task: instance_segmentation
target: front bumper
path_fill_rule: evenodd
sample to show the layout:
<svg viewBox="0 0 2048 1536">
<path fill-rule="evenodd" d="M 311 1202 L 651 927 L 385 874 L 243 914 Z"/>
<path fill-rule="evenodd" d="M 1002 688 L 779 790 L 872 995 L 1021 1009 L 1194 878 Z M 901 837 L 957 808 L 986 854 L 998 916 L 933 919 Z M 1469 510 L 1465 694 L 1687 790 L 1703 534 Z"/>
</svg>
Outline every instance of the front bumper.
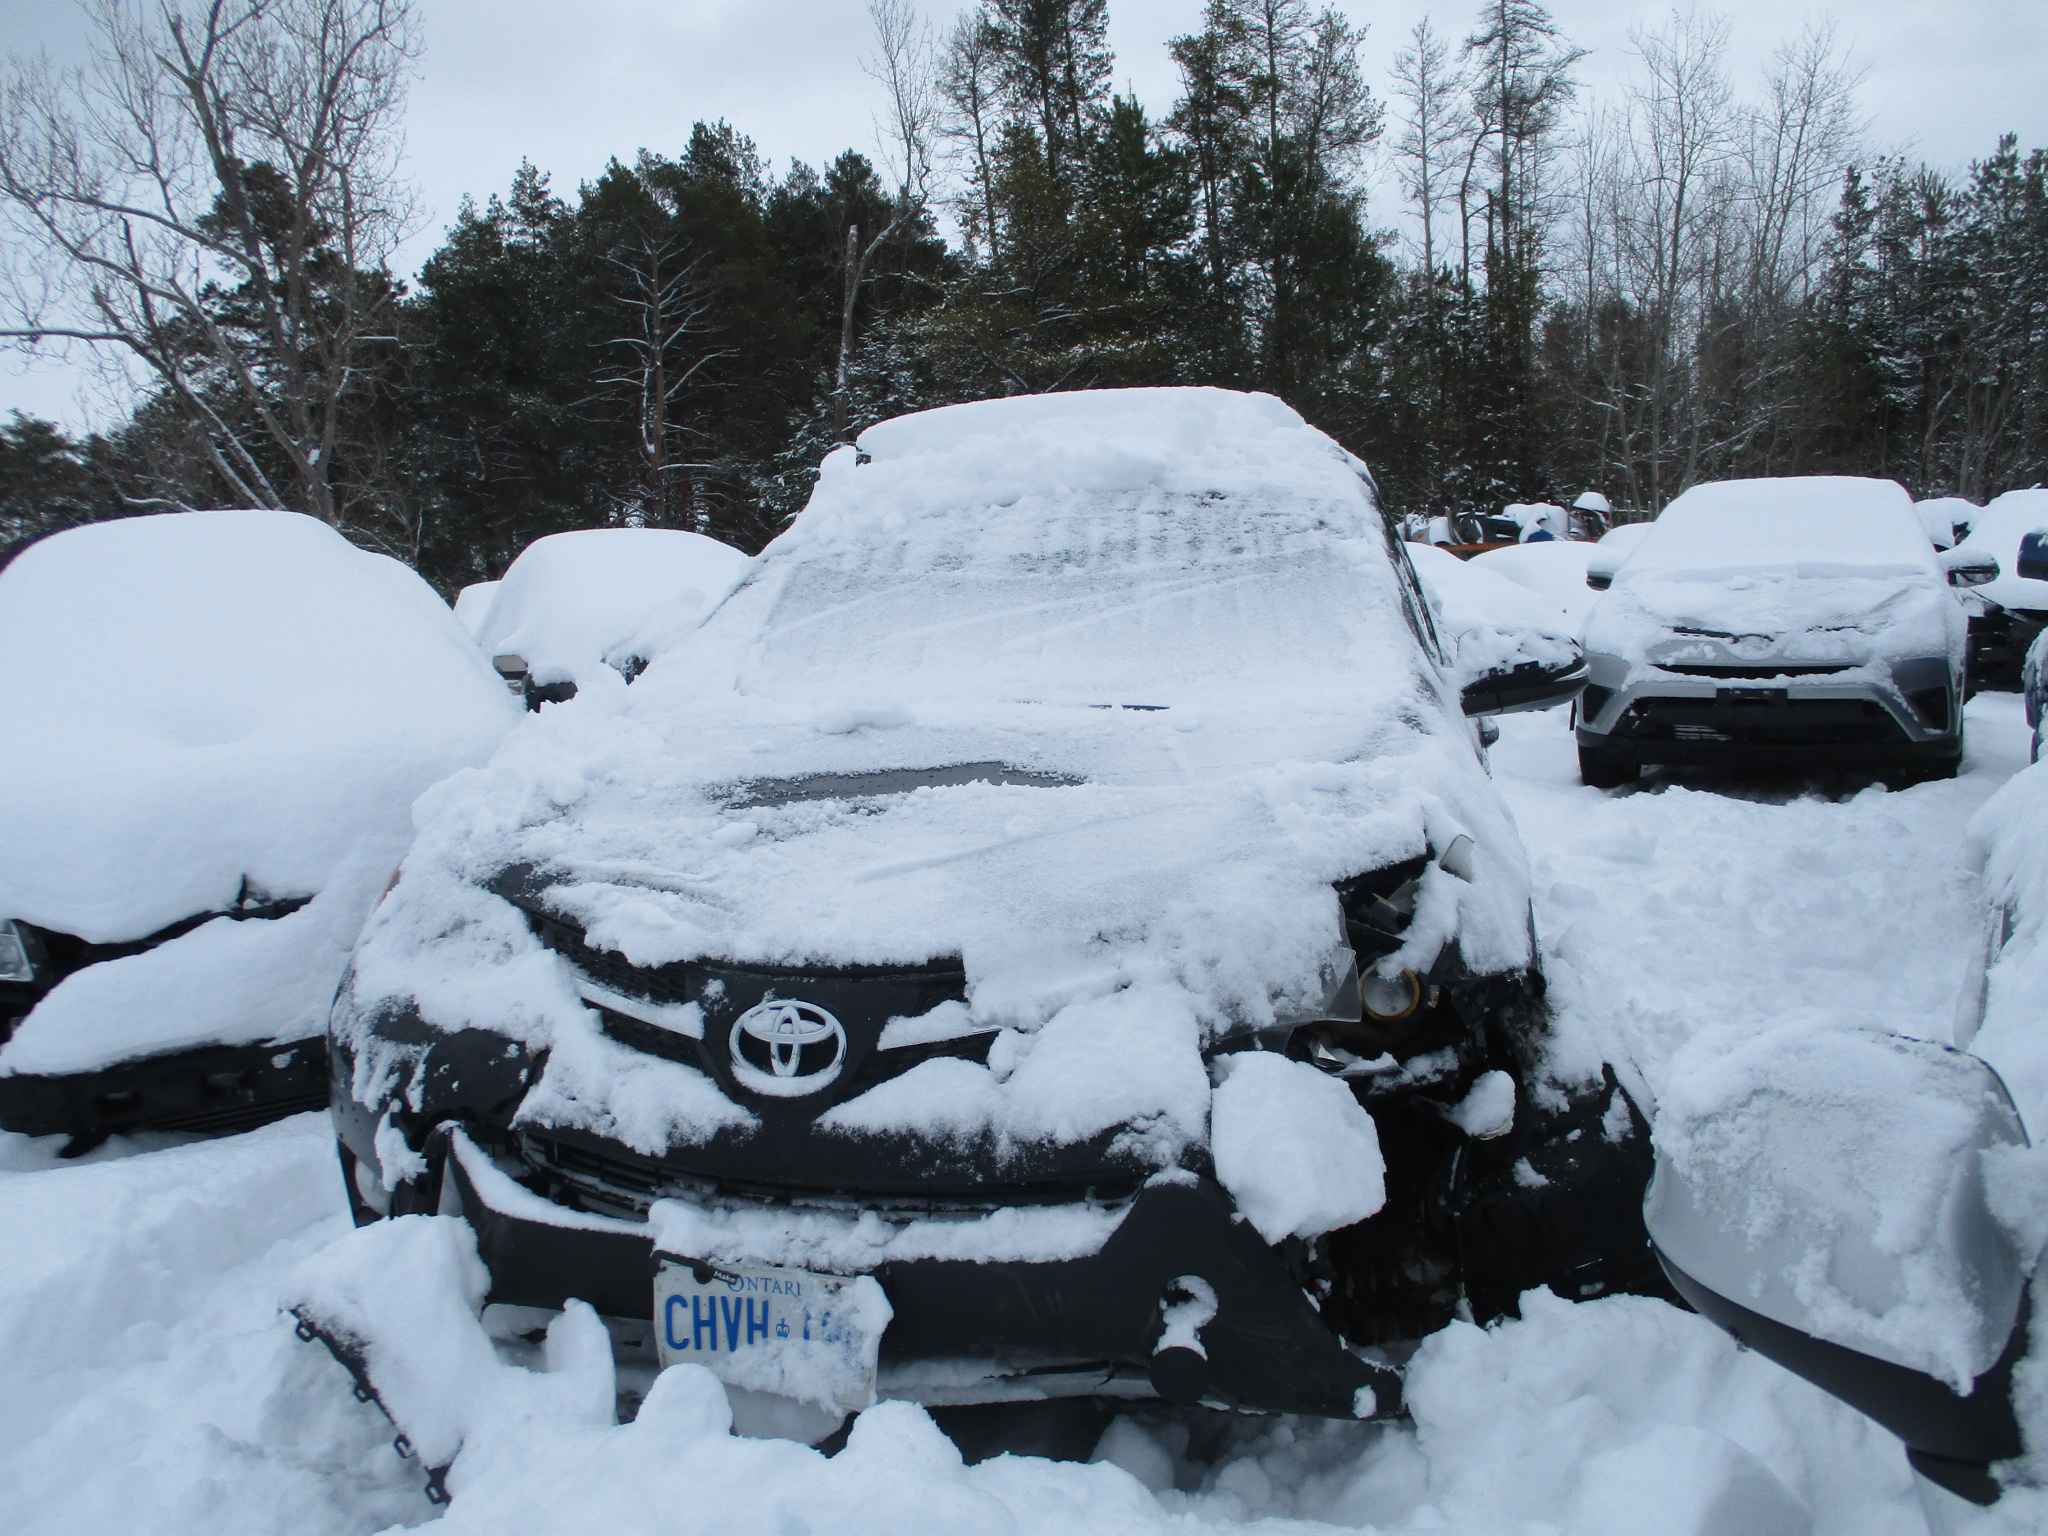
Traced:
<svg viewBox="0 0 2048 1536">
<path fill-rule="evenodd" d="M 1105 1229 L 1098 1247 L 1058 1258 L 886 1258 L 869 1268 L 895 1312 L 882 1343 L 882 1369 L 894 1392 L 917 1397 L 920 1372 L 954 1392 L 965 1375 L 1029 1391 L 1033 1382 L 1096 1377 L 1103 1392 L 1144 1392 L 1174 1401 L 1338 1417 L 1389 1417 L 1402 1411 L 1399 1375 L 1348 1350 L 1314 1309 L 1281 1252 L 1264 1244 L 1213 1180 L 1182 1172 L 1153 1180 L 1117 1206 L 1070 1207 L 1067 1214 Z M 446 1126 L 428 1138 L 430 1194 L 414 1193 L 413 1201 L 466 1219 L 490 1274 L 489 1302 L 550 1310 L 577 1296 L 612 1317 L 652 1323 L 657 1223 L 571 1210 L 525 1188 L 459 1127 Z M 1161 1346 L 1166 1308 L 1185 1276 L 1213 1287 L 1217 1313 L 1199 1332 L 1200 1350 Z M 735 1202 L 709 1195 L 688 1211 L 694 1231 L 713 1230 Z M 871 1231 L 879 1213 L 847 1207 L 845 1217 Z M 748 1258 L 721 1242 L 718 1263 L 741 1264 Z M 789 1262 L 789 1255 L 761 1253 L 755 1261 L 770 1267 Z M 893 1224 L 945 1219 L 879 1217 Z M 1055 1208 L 1037 1213 L 1058 1224 L 1063 1212 Z"/>
<path fill-rule="evenodd" d="M 1580 747 L 1627 753 L 1639 762 L 1681 766 L 1745 765 L 1788 766 L 1839 763 L 1933 766 L 1958 760 L 1961 750 L 1961 691 L 1949 669 L 1938 660 L 1901 663 L 1891 682 L 1874 680 L 1861 669 L 1806 675 L 1771 674 L 1767 665 L 1754 668 L 1755 676 L 1705 676 L 1631 663 L 1617 656 L 1589 657 L 1590 683 L 1582 697 L 1575 730 Z"/>
<path fill-rule="evenodd" d="M 87 1142 L 141 1130 L 239 1132 L 328 1103 L 328 1073 L 324 1037 L 296 1041 L 237 1046 L 210 1046 L 121 1062 L 92 1071 L 50 1075 L 24 1073 L 0 1075 L 0 1129 L 35 1136 L 63 1134 Z"/>
</svg>

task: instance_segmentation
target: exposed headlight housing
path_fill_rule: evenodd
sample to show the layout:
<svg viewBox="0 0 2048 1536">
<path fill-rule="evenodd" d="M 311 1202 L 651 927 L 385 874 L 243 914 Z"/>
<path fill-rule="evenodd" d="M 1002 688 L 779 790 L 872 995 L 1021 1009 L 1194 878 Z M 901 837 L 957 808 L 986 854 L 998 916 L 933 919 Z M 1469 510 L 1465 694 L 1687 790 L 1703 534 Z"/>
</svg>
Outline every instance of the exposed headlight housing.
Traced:
<svg viewBox="0 0 2048 1536">
<path fill-rule="evenodd" d="M 1403 970 L 1391 976 L 1375 973 L 1363 978 L 1360 989 L 1361 1002 L 1365 1013 L 1380 1024 L 1398 1022 L 1412 1016 L 1422 1007 L 1426 994 L 1426 988 L 1421 977 L 1411 970 Z"/>
<path fill-rule="evenodd" d="M 17 923 L 11 920 L 0 920 L 0 982 L 31 983 L 36 979 L 36 968 L 30 950 L 28 938 Z"/>
</svg>

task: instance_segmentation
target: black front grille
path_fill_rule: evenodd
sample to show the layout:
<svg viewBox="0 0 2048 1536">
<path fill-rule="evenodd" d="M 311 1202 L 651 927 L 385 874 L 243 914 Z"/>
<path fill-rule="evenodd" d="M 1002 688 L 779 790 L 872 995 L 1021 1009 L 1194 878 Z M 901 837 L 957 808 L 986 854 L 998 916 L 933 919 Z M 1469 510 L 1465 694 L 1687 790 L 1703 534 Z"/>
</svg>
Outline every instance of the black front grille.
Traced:
<svg viewBox="0 0 2048 1536">
<path fill-rule="evenodd" d="M 1613 734 L 1638 740 L 1736 744 L 1755 746 L 1893 746 L 1906 739 L 1897 721 L 1879 705 L 1866 699 L 1807 699 L 1777 697 L 1749 703 L 1704 699 L 1643 699 L 1630 706 Z"/>
<path fill-rule="evenodd" d="M 1851 669 L 1849 664 L 1817 664 L 1757 665 L 1726 663 L 1682 663 L 1669 662 L 1655 664 L 1662 671 L 1684 675 L 1718 679 L 1733 679 L 1740 680 L 1819 676 L 1837 674 Z"/>
<path fill-rule="evenodd" d="M 665 1004 L 684 1004 L 701 1001 L 703 978 L 687 961 L 647 967 L 635 966 L 618 952 L 592 947 L 574 924 L 528 912 L 529 922 L 542 942 L 591 979 L 616 992 Z"/>
</svg>

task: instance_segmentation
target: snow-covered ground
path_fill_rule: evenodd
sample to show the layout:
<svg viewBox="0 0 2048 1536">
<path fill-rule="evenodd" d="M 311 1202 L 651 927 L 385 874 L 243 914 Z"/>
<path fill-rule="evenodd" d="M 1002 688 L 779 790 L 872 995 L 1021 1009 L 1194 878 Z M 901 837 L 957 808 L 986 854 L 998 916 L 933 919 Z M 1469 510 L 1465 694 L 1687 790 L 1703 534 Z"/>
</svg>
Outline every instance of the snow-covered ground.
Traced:
<svg viewBox="0 0 2048 1536">
<path fill-rule="evenodd" d="M 862 1416 L 846 1449 L 831 1460 L 789 1441 L 728 1438 L 723 1394 L 693 1366 L 671 1369 L 631 1426 L 610 1423 L 611 1368 L 585 1317 L 567 1316 L 550 1337 L 548 1382 L 509 1366 L 451 1478 L 450 1529 L 494 1532 L 732 1530 L 1180 1531 L 1284 1522 L 1381 1532 L 1915 1533 L 1924 1529 L 1902 1455 L 1892 1438 L 1691 1316 L 1630 1297 L 1577 1305 L 1533 1295 L 1522 1320 L 1485 1331 L 1457 1324 L 1425 1343 L 1409 1374 L 1414 1422 L 1390 1427 L 1273 1419 L 1197 1423 L 1145 1410 L 1115 1421 L 1090 1465 L 1008 1456 L 967 1468 L 920 1409 L 887 1404 Z M 320 1348 L 298 1342 L 279 1312 L 299 1265 L 349 1234 L 327 1124 L 310 1115 L 231 1141 L 115 1144 L 80 1164 L 56 1164 L 53 1144 L 0 1136 L 0 1499 L 10 1536 L 123 1528 L 168 1532 L 370 1532 L 434 1520 L 416 1466 L 392 1454 L 389 1427 Z M 1965 773 L 1903 792 L 1728 787 L 1655 777 L 1631 792 L 1600 794 L 1578 784 L 1570 732 L 1559 714 L 1507 717 L 1494 763 L 1531 849 L 1538 921 L 1564 1041 L 1575 1051 L 1626 1056 L 1654 1091 L 1686 1043 L 1807 1020 L 1946 1037 L 1956 996 L 1979 953 L 1984 903 L 1964 833 L 1973 811 L 2027 761 L 2019 700 L 2000 693 L 1972 702 Z"/>
</svg>

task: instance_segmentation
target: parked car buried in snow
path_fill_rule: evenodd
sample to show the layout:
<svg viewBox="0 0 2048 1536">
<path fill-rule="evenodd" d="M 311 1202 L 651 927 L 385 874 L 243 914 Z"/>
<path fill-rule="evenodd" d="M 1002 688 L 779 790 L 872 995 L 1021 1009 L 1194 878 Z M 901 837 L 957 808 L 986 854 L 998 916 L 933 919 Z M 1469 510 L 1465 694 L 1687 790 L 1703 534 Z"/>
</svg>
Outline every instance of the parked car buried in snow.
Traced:
<svg viewBox="0 0 2048 1536">
<path fill-rule="evenodd" d="M 445 606 L 418 577 L 387 557 L 360 552 L 318 521 L 284 512 L 226 511 L 155 515 L 76 528 L 37 542 L 0 573 L 0 653 L 9 658 L 11 744 L 0 771 L 0 1128 L 34 1134 L 65 1133 L 82 1142 L 131 1128 L 240 1128 L 324 1100 L 324 1018 L 351 944 L 406 845 L 411 801 L 435 779 L 486 756 L 515 713 Z"/>
<path fill-rule="evenodd" d="M 2019 688 L 2021 663 L 2036 636 L 2048 628 L 2048 489 L 2008 491 L 1979 511 L 1967 535 L 1956 546 L 1956 552 L 1974 552 L 1999 566 L 1998 577 L 1965 595 L 1969 612 L 1972 667 L 1978 687 L 2006 690 Z"/>
<path fill-rule="evenodd" d="M 1580 701 L 1576 733 L 1581 774 L 1586 783 L 1608 788 L 1631 780 L 1644 764 L 1797 768 L 1855 766 L 1902 774 L 1952 775 L 1962 755 L 1966 619 L 1948 584 L 1975 584 L 1996 570 L 1962 549 L 1936 558 L 1902 488 L 1888 481 L 1816 477 L 1710 483 L 1687 490 L 1667 507 L 1612 577 L 1613 585 L 1585 621 L 1589 684 Z"/>
<path fill-rule="evenodd" d="M 612 714 L 509 742 L 488 770 L 437 796 L 403 874 L 367 928 L 332 1019 L 335 1117 L 356 1213 L 456 1211 L 475 1228 L 495 1302 L 552 1308 L 571 1295 L 653 1330 L 662 1356 L 843 1411 L 879 1390 L 912 1398 L 1129 1393 L 1346 1416 L 1396 1412 L 1398 1374 L 1352 1347 L 1420 1336 L 1465 1302 L 1486 1318 L 1546 1281 L 1577 1297 L 1644 1280 L 1648 1250 L 1631 1193 L 1648 1174 L 1639 1122 L 1614 1082 L 1552 1083 L 1524 854 L 1464 716 L 1570 696 L 1580 668 L 1572 645 L 1457 676 L 1365 468 L 1275 399 L 1213 390 L 1132 390 L 984 401 L 884 422 L 826 459 L 810 504 L 699 631 L 652 666 Z"/>
<path fill-rule="evenodd" d="M 473 632 L 498 673 L 529 708 L 569 700 L 605 667 L 631 682 L 663 639 L 688 630 L 723 599 L 746 569 L 745 554 L 705 535 L 679 530 L 621 527 L 569 531 L 536 539 L 514 559 Z"/>
</svg>

